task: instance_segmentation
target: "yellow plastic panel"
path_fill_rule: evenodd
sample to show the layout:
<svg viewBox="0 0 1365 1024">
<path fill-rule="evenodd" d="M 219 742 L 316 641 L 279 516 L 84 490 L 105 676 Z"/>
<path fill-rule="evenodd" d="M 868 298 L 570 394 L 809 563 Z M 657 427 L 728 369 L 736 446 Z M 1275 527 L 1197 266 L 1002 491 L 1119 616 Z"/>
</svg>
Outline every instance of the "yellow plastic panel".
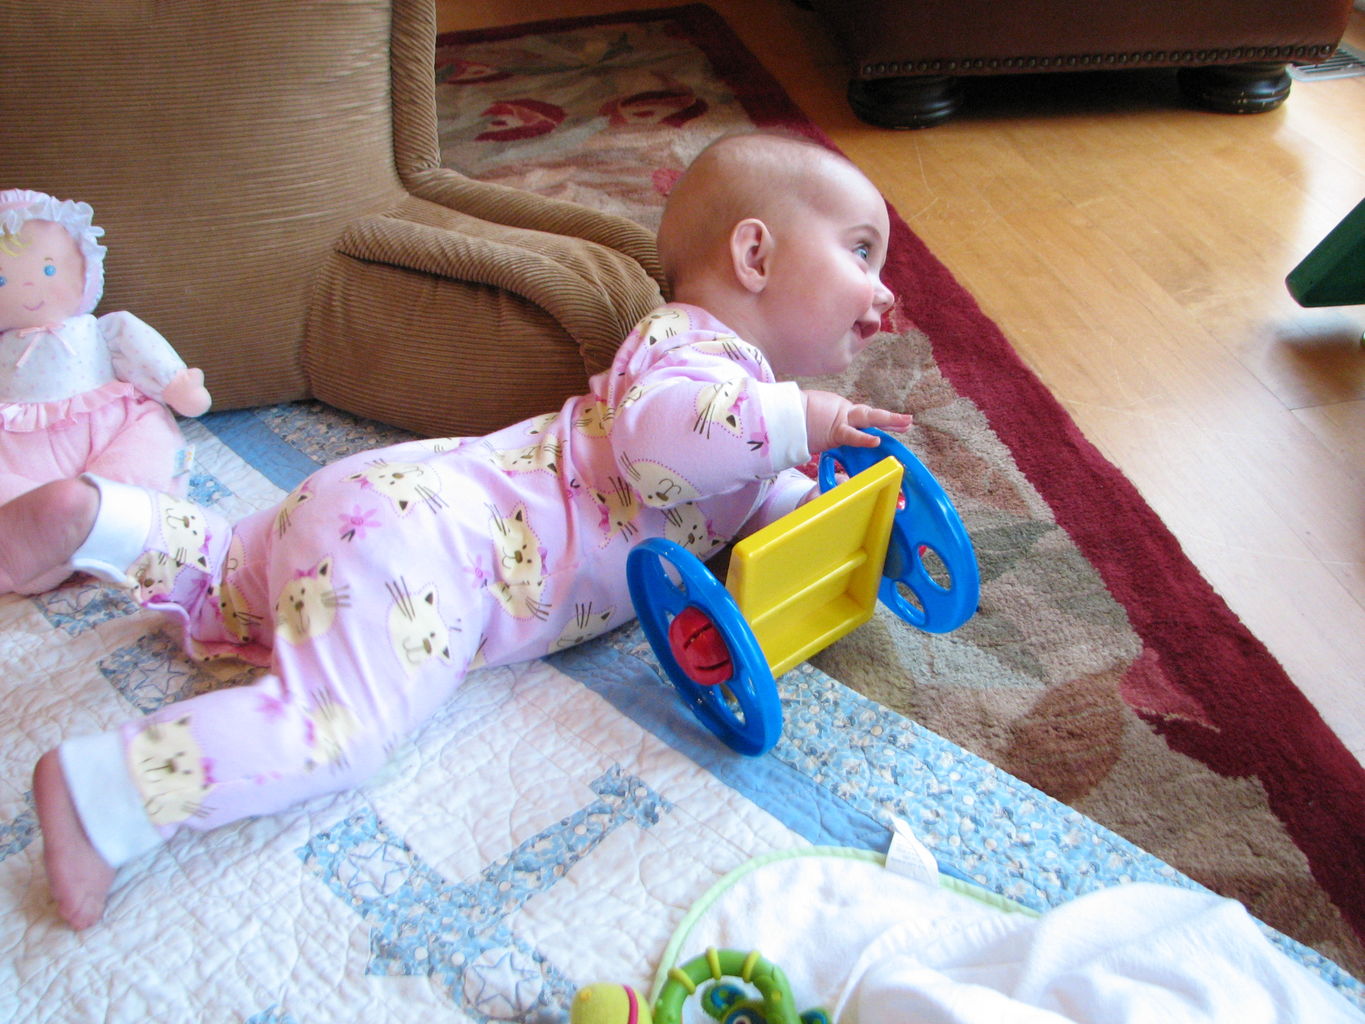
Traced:
<svg viewBox="0 0 1365 1024">
<path fill-rule="evenodd" d="M 875 608 L 903 471 L 896 458 L 887 458 L 740 542 L 732 553 L 726 584 L 766 656 L 774 676 L 778 676 L 868 620 Z"/>
</svg>

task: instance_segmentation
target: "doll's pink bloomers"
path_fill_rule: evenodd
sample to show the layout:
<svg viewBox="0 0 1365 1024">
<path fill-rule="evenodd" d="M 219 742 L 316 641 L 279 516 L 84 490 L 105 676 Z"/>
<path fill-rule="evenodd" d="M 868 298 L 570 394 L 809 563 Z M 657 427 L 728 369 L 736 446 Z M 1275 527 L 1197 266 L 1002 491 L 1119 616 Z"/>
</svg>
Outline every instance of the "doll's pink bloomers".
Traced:
<svg viewBox="0 0 1365 1024">
<path fill-rule="evenodd" d="M 97 241 L 104 231 L 93 225 L 91 206 L 27 190 L 0 190 L 0 506 L 42 483 L 87 472 L 175 494 L 185 493 L 189 450 L 171 411 L 197 417 L 210 407 L 201 371 L 189 368 L 157 331 L 127 311 L 92 316 L 102 292 L 105 247 Z M 37 593 L 55 586 L 61 579 L 12 580 L 0 569 L 0 593 Z"/>
</svg>

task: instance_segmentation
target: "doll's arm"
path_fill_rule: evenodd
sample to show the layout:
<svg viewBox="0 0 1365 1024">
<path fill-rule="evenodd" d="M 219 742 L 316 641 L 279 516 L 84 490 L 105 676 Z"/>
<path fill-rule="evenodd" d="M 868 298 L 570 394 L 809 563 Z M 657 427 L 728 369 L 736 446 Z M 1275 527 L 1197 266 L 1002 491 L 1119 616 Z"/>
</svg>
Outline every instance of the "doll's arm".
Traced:
<svg viewBox="0 0 1365 1024">
<path fill-rule="evenodd" d="M 152 327 L 125 310 L 107 314 L 98 319 L 99 330 L 109 349 L 115 374 L 120 379 L 128 382 L 150 397 L 163 402 L 182 415 L 197 416 L 208 410 L 212 399 L 203 385 L 202 371 L 188 368 L 167 340 Z"/>
<path fill-rule="evenodd" d="M 204 376 L 202 370 L 195 368 L 186 368 L 179 371 L 165 388 L 163 394 L 163 400 L 170 408 L 184 416 L 195 417 L 200 416 L 207 412 L 211 405 L 211 397 L 203 384 Z"/>
</svg>

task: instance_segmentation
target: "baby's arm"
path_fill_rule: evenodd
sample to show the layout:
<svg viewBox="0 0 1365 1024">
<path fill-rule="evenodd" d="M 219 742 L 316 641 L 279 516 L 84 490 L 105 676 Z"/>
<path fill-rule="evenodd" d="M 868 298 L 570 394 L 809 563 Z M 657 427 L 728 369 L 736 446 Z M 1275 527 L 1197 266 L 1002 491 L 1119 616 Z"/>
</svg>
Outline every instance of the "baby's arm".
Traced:
<svg viewBox="0 0 1365 1024">
<path fill-rule="evenodd" d="M 799 387 L 793 382 L 774 383 L 758 349 L 708 330 L 680 332 L 660 343 L 639 345 L 628 359 L 619 362 L 604 399 L 610 414 L 609 440 L 618 464 L 627 471 L 645 503 L 659 508 L 731 492 L 809 460 L 811 452 L 804 446 L 804 405 Z M 656 476 L 673 485 L 665 492 L 654 489 Z"/>
<path fill-rule="evenodd" d="M 808 448 L 813 454 L 843 445 L 874 447 L 878 444 L 877 439 L 858 428 L 877 427 L 897 431 L 907 430 L 913 421 L 910 414 L 893 412 L 853 402 L 835 393 L 816 390 L 804 390 L 802 394 L 805 407 Z"/>
</svg>

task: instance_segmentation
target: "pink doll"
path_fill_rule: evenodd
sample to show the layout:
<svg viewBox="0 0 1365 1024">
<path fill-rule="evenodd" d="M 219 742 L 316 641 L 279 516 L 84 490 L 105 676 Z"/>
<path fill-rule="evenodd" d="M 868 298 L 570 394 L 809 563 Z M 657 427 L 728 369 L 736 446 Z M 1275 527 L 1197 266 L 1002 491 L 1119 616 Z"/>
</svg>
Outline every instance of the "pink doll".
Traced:
<svg viewBox="0 0 1365 1024">
<path fill-rule="evenodd" d="M 92 208 L 84 202 L 60 201 L 40 192 L 15 189 L 0 191 L 0 506 L 43 483 L 88 472 L 181 495 L 187 486 L 188 448 L 169 408 L 189 417 L 207 412 L 211 401 L 200 370 L 190 369 L 158 332 L 126 311 L 92 316 L 103 289 L 103 229 L 92 225 Z M 56 586 L 63 577 L 13 581 L 0 569 L 0 593 L 38 593 Z"/>
</svg>

